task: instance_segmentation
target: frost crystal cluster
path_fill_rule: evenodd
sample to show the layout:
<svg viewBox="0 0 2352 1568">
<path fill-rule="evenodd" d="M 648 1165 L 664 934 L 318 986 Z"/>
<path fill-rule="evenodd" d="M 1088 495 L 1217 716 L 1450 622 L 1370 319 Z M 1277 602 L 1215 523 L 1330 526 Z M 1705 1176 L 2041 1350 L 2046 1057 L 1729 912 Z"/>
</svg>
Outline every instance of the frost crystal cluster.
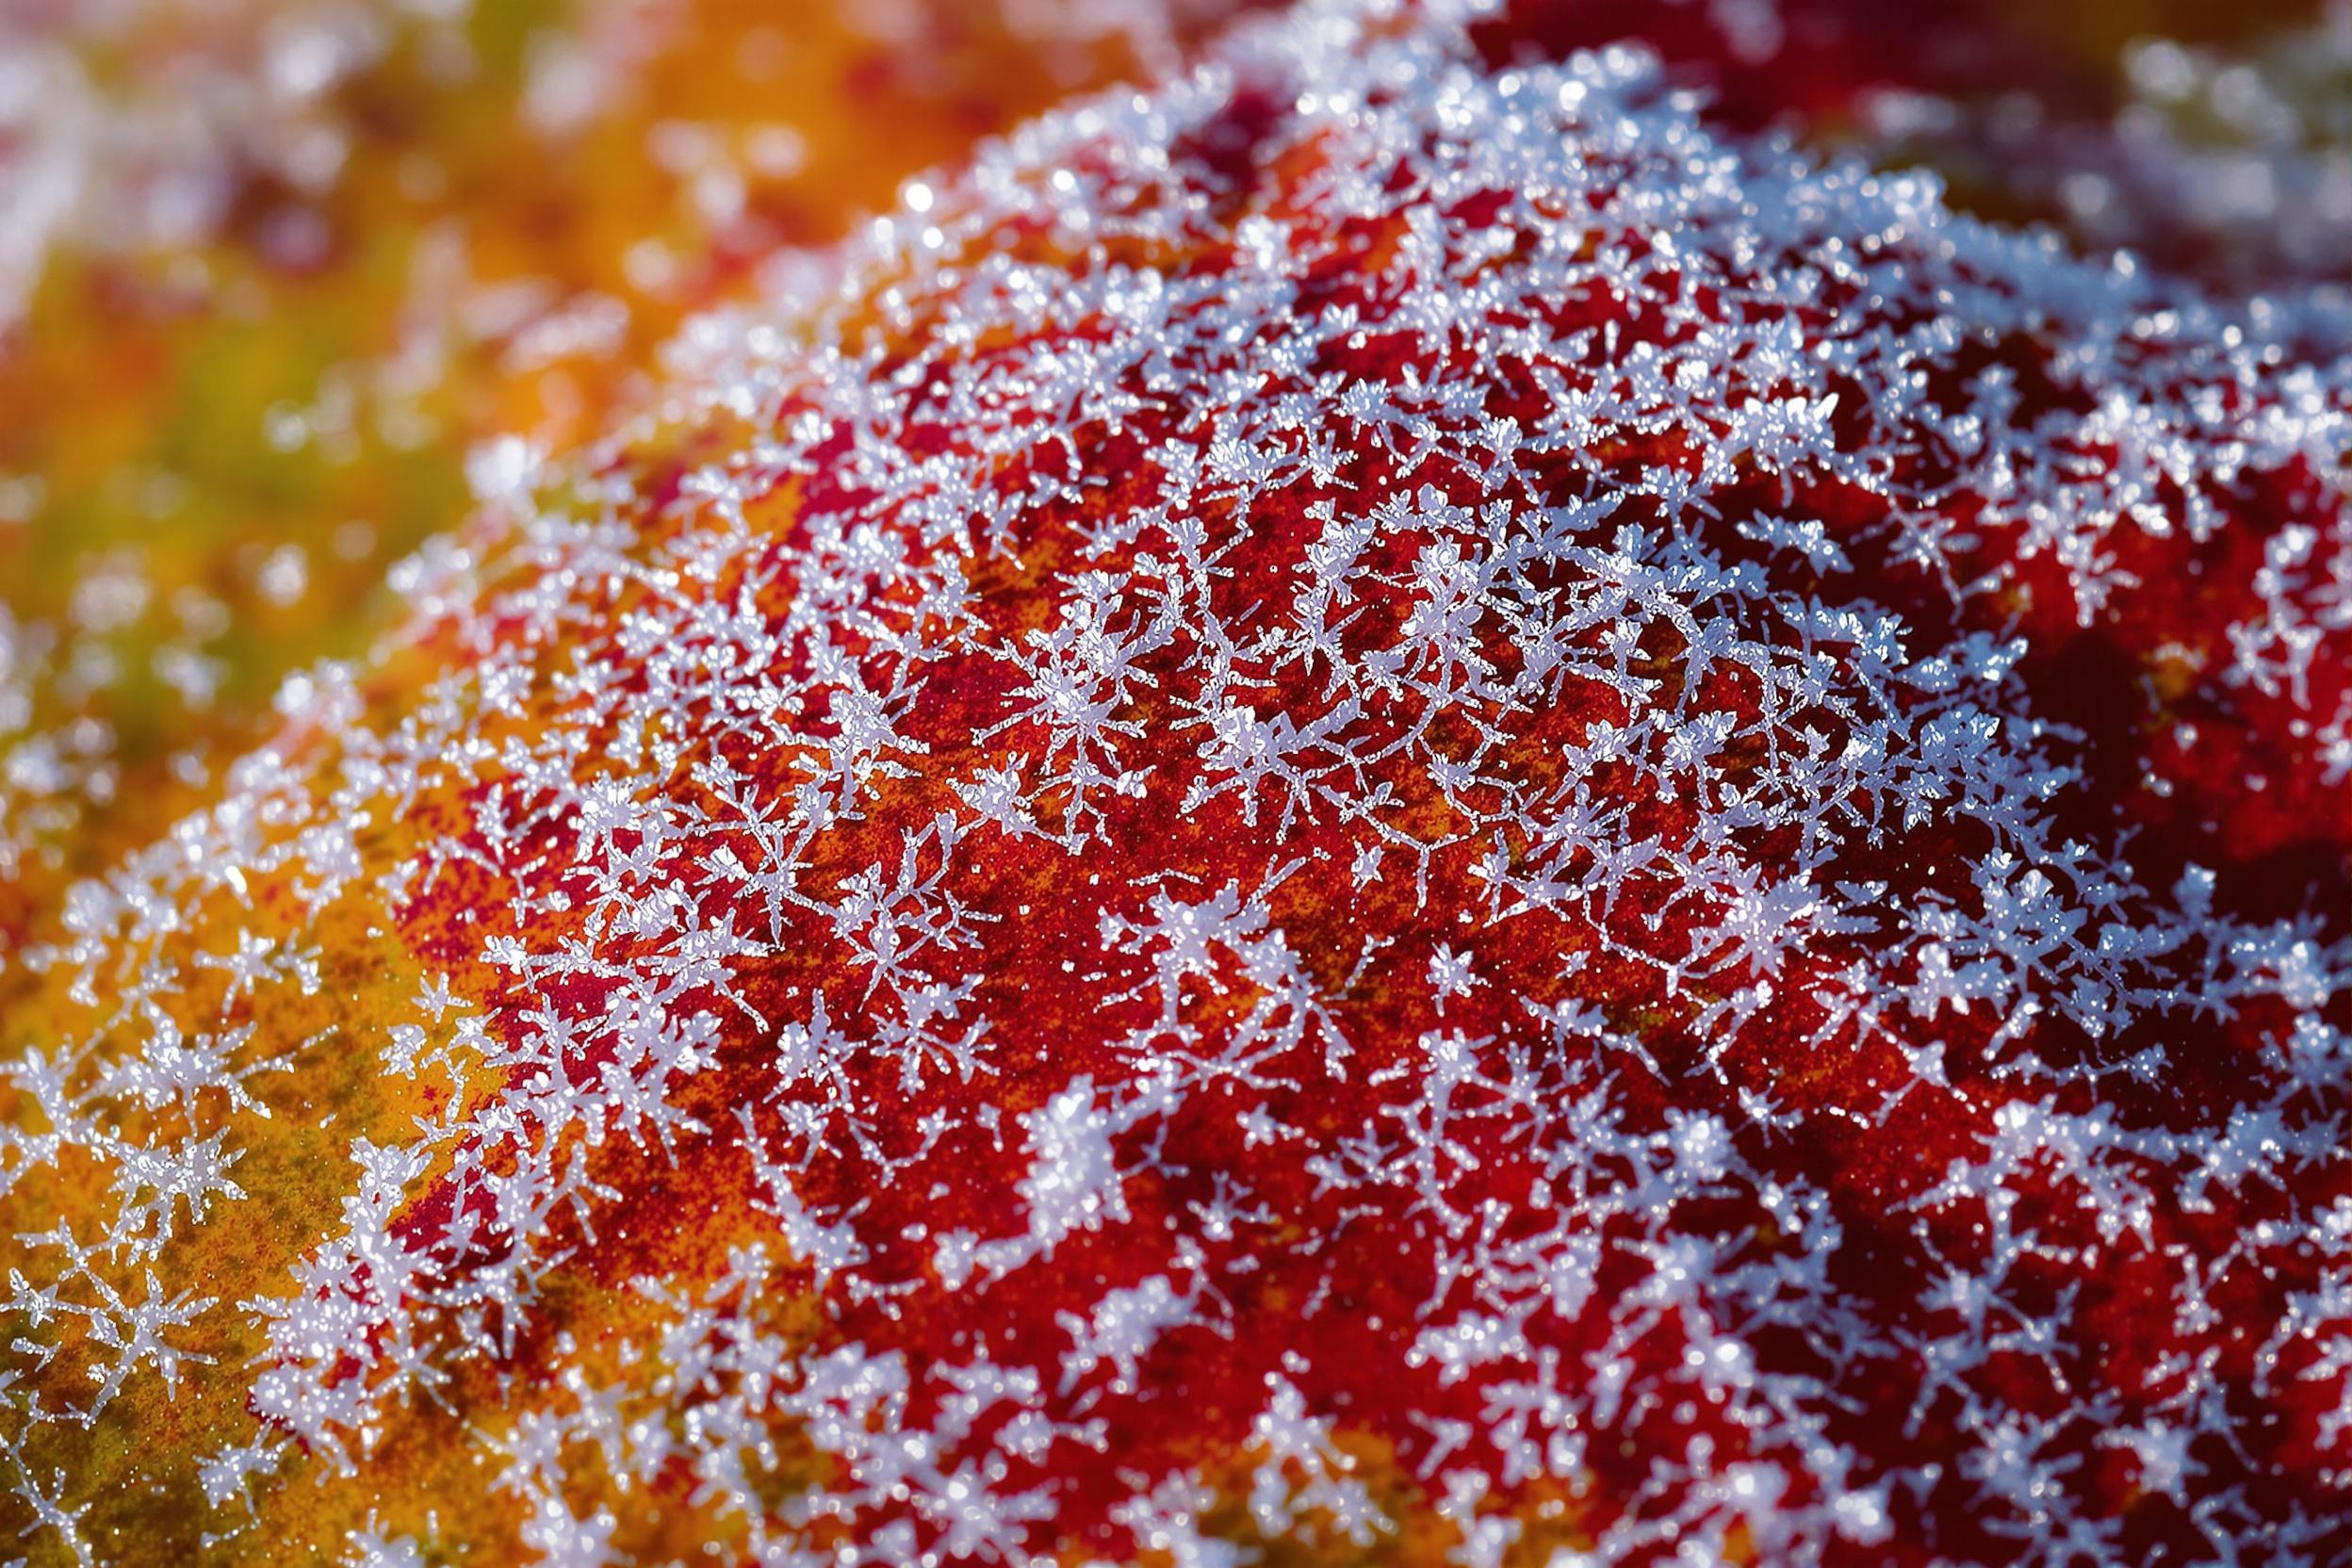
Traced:
<svg viewBox="0 0 2352 1568">
<path fill-rule="evenodd" d="M 207 810 L 74 901 L 66 933 L 26 957 L 67 1024 L 4 1066 L 0 1512 L 41 1563 L 319 1553 L 350 1562 L 1115 1563 L 2343 1563 L 2352 1552 L 2352 379 L 2284 298 L 2229 312 L 2181 286 L 1952 214 L 1934 184 L 1721 135 L 1635 51 L 1497 70 L 1440 8 L 1321 7 L 1242 32 L 1188 78 L 1039 121 L 880 224 L 824 298 L 702 322 L 677 347 L 673 405 L 405 572 L 414 622 L 377 665 L 289 687 L 289 727 Z"/>
</svg>

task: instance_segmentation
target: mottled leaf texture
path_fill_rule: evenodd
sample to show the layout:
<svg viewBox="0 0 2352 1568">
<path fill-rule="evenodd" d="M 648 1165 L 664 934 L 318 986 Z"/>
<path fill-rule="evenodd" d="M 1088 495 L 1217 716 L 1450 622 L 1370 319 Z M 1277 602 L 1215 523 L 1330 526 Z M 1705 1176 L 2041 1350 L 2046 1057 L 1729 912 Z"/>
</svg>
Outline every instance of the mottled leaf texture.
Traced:
<svg viewBox="0 0 2352 1568">
<path fill-rule="evenodd" d="M 585 456 L 507 475 L 484 517 L 402 569 L 408 628 L 375 663 L 300 677 L 284 730 L 161 841 L 77 890 L 59 931 L 26 954 L 43 1021 L 5 1066 L 0 1511 L 34 1561 L 1039 1563 L 2342 1564 L 2352 1558 L 2352 545 L 2343 322 L 2304 292 L 2226 302 L 2159 270 L 1954 213 L 1938 186 L 1719 123 L 1637 49 L 1521 60 L 1437 1 L 1314 6 L 1235 31 L 1187 75 L 1067 106 L 926 185 L 803 292 L 689 327 L 658 409 Z"/>
</svg>

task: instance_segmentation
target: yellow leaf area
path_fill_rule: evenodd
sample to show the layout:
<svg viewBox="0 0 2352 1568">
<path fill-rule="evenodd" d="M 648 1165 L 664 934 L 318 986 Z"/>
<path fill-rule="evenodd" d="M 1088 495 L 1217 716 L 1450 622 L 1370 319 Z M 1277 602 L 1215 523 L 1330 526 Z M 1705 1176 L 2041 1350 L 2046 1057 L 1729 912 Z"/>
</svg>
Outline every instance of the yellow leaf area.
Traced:
<svg viewBox="0 0 2352 1568">
<path fill-rule="evenodd" d="M 1176 41 L 1102 36 L 1027 37 L 994 5 L 727 1 L 520 0 L 479 7 L 451 37 L 405 31 L 311 112 L 347 149 L 327 184 L 301 190 L 261 166 L 222 171 L 235 192 L 220 228 L 200 243 L 146 249 L 59 241 L 22 318 L 0 340 L 0 956 L 32 939 L 72 881 L 111 864 L 204 798 L 222 766 L 267 733 L 280 682 L 318 660 L 362 655 L 392 613 L 385 569 L 468 508 L 467 454 L 501 435 L 553 452 L 605 426 L 645 390 L 651 352 L 690 311 L 753 291 L 756 264 L 783 247 L 834 241 L 916 172 L 1078 89 L 1135 73 Z M 174 50 L 254 57 L 287 7 L 253 2 L 157 19 L 151 35 L 90 43 L 90 73 L 130 97 L 172 70 Z"/>
<path fill-rule="evenodd" d="M 414 951 L 470 927 L 475 912 L 454 904 L 396 927 L 372 872 L 416 863 L 456 832 L 460 804 L 429 794 L 396 804 L 370 792 L 369 755 L 333 722 L 283 732 L 261 756 L 270 780 L 193 818 L 76 899 L 66 939 L 26 954 L 40 989 L 3 1016 L 0 1051 L 35 1068 L 0 1087 L 0 1121 L 26 1138 L 62 1134 L 63 1156 L 0 1187 L 0 1233 L 88 1254 L 47 1290 L 54 1307 L 0 1314 L 0 1336 L 19 1349 L 0 1450 L 72 1520 L 65 1531 L 0 1510 L 0 1527 L 26 1527 L 33 1563 L 75 1562 L 77 1545 L 122 1565 L 330 1560 L 369 1527 L 416 1539 L 439 1561 L 531 1560 L 519 1511 L 496 1486 L 496 1457 L 547 1398 L 644 1370 L 660 1333 L 660 1308 L 630 1282 L 648 1272 L 690 1282 L 717 1276 L 737 1248 L 785 1251 L 776 1225 L 750 1203 L 751 1175 L 737 1146 L 702 1141 L 678 1164 L 656 1152 L 611 1148 L 596 1157 L 601 1178 L 694 1220 L 635 1235 L 625 1221 L 547 1280 L 522 1340 L 498 1360 L 461 1363 L 428 1400 L 391 1408 L 339 1455 L 286 1446 L 249 1475 L 200 1491 L 204 1462 L 276 1437 L 248 1406 L 253 1374 L 268 1364 L 268 1315 L 244 1306 L 285 1297 L 301 1258 L 347 1227 L 367 1193 L 355 1163 L 365 1149 L 410 1143 L 503 1086 L 498 1071 L 406 1075 L 387 1070 L 384 1046 L 422 1013 L 416 999 L 442 971 Z M 629 1523 L 624 1541 L 658 1561 L 740 1543 L 744 1521 L 688 1503 L 689 1478 L 658 1506 L 613 1493 L 599 1469 L 580 1463 L 580 1510 L 612 1505 Z M 339 712 L 383 715 L 463 654 L 430 630 L 389 654 L 365 688 L 343 694 Z M 780 1497 L 825 1482 L 811 1455 L 780 1454 L 764 1485 Z M 813 1329 L 814 1303 L 780 1289 L 760 1304 L 769 1330 Z M 129 1345 L 122 1325 L 160 1302 L 170 1322 L 152 1346 Z M 455 1016 L 487 979 L 479 961 L 456 966 Z M 185 1053 L 204 1064 L 203 1086 L 190 1090 L 176 1070 Z M 406 725 L 398 743 L 434 743 L 431 718 Z"/>
</svg>

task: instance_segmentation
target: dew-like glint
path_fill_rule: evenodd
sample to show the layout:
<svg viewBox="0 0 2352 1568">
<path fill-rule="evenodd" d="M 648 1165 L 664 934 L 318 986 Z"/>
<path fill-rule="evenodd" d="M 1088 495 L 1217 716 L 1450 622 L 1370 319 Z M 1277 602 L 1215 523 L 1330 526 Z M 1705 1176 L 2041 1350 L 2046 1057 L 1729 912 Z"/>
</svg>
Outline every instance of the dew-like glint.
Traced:
<svg viewBox="0 0 2352 1568">
<path fill-rule="evenodd" d="M 667 405 L 583 458 L 495 475 L 490 514 L 403 568 L 410 629 L 378 665 L 313 671 L 217 803 L 74 899 L 61 935 L 27 955 L 59 1030 L 6 1067 L 0 1190 L 8 1255 L 0 1471 L 37 1560 L 901 1563 L 2308 1563 L 2352 1555 L 2352 375 L 2294 293 L 2230 306 L 2158 271 L 1952 213 L 1936 185 L 1715 126 L 1636 49 L 1497 67 L 1442 5 L 1322 5 L 1236 31 L 1187 77 L 1063 109 L 920 188 L 795 297 L 700 319 L 674 347 Z M 116 1401 L 165 1387 L 171 1426 L 139 1452 Z"/>
</svg>

